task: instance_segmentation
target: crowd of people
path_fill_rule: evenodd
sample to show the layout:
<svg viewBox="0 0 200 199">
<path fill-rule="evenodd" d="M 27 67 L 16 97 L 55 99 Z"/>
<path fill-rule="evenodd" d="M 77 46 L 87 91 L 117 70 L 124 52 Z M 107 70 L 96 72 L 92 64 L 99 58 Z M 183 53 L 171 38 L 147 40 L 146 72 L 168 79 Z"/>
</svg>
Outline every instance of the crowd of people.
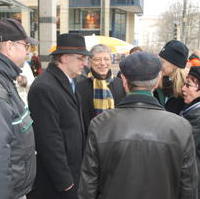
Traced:
<svg viewBox="0 0 200 199">
<path fill-rule="evenodd" d="M 111 52 L 108 46 L 101 44 L 95 45 L 89 52 L 86 48 L 84 37 L 80 35 L 66 33 L 58 35 L 56 48 L 50 55 L 51 59 L 46 70 L 41 73 L 41 66 L 37 55 L 33 55 L 32 64 L 40 70 L 30 78 L 26 78 L 23 72 L 27 66 L 26 58 L 29 52 L 30 45 L 37 45 L 37 41 L 27 35 L 19 22 L 13 19 L 5 18 L 0 21 L 0 182 L 0 199 L 130 199 L 134 198 L 147 199 L 200 199 L 200 54 L 200 50 L 193 51 L 190 56 L 187 46 L 179 40 L 172 40 L 166 43 L 157 55 L 150 53 L 139 47 L 132 48 L 129 55 L 119 62 L 120 70 L 116 78 L 112 73 L 111 67 L 112 65 Z M 25 95 L 20 91 L 25 88 Z"/>
</svg>

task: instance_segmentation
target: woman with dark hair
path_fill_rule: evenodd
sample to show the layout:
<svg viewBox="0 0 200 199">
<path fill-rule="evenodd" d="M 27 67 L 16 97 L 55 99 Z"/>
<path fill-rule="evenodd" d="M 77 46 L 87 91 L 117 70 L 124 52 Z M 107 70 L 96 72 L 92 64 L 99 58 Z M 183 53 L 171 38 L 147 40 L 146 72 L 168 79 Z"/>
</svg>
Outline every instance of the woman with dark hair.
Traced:
<svg viewBox="0 0 200 199">
<path fill-rule="evenodd" d="M 200 66 L 194 66 L 196 67 L 191 67 L 191 68 L 188 75 L 187 74 L 186 80 L 182 89 L 184 101 L 187 105 L 184 109 L 180 114 L 189 121 L 192 126 L 193 130 L 193 134 L 196 148 L 196 153 L 198 169 L 198 170 L 200 174 Z M 200 177 L 199 179 L 199 199 L 200 197 Z"/>
</svg>

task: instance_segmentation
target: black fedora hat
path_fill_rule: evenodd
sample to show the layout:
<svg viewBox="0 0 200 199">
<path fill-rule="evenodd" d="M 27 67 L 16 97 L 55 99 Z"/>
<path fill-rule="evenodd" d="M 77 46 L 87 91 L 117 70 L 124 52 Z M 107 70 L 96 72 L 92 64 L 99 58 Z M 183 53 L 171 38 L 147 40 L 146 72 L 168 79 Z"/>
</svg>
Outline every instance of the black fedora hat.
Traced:
<svg viewBox="0 0 200 199">
<path fill-rule="evenodd" d="M 56 50 L 51 53 L 51 55 L 64 54 L 79 54 L 87 56 L 91 56 L 91 54 L 90 52 L 86 50 L 85 40 L 83 36 L 76 34 L 62 34 L 58 36 L 57 41 L 57 45 Z"/>
</svg>

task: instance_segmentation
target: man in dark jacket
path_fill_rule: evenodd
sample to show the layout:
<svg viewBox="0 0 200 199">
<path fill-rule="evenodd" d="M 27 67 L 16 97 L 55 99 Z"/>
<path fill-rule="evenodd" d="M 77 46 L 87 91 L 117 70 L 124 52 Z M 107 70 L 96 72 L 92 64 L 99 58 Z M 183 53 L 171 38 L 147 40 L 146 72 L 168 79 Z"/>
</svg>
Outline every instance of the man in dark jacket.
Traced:
<svg viewBox="0 0 200 199">
<path fill-rule="evenodd" d="M 82 99 L 82 103 L 84 119 L 86 129 L 86 133 L 87 132 L 91 119 L 97 115 L 105 110 L 114 108 L 116 104 L 118 104 L 125 95 L 125 92 L 123 88 L 121 79 L 112 75 L 111 68 L 112 64 L 111 55 L 111 51 L 106 45 L 98 44 L 93 47 L 90 51 L 92 56 L 89 60 L 90 72 L 87 74 L 88 78 L 84 78 L 78 83 L 77 87 L 81 95 Z"/>
<path fill-rule="evenodd" d="M 85 64 L 86 59 L 89 53 L 85 48 L 85 42 L 84 37 L 78 35 L 66 34 L 62 34 L 58 36 L 57 45 L 57 49 L 52 54 L 52 60 L 45 72 L 38 77 L 33 83 L 28 96 L 28 100 L 32 116 L 34 123 L 33 128 L 34 126 L 37 154 L 37 172 L 35 186 L 34 190 L 29 194 L 28 198 L 33 199 L 76 199 L 77 195 L 76 192 L 79 180 L 80 170 L 84 146 L 85 138 L 84 128 L 82 120 L 82 116 L 79 96 L 74 86 L 73 78 L 80 74 Z"/>
<path fill-rule="evenodd" d="M 120 64 L 120 68 L 122 72 L 122 76 L 123 84 L 128 94 L 121 102 L 116 109 L 106 111 L 93 119 L 89 128 L 88 140 L 82 166 L 79 191 L 80 199 L 94 199 L 98 198 L 105 199 L 130 199 L 134 198 L 141 199 L 197 199 L 197 168 L 195 158 L 195 152 L 191 126 L 187 121 L 179 116 L 165 111 L 153 96 L 152 91 L 156 87 L 161 76 L 160 72 L 161 64 L 158 58 L 151 54 L 144 52 L 139 52 L 126 57 Z"/>
<path fill-rule="evenodd" d="M 27 193 L 31 190 L 34 181 L 36 169 L 34 135 L 32 125 L 32 120 L 30 117 L 29 111 L 18 94 L 15 85 L 15 81 L 17 77 L 22 72 L 20 68 L 23 64 L 28 53 L 30 43 L 34 43 L 35 41 L 27 36 L 21 24 L 16 20 L 8 18 L 6 19 L 0 20 L 0 199 L 18 199 L 24 198 Z"/>
</svg>

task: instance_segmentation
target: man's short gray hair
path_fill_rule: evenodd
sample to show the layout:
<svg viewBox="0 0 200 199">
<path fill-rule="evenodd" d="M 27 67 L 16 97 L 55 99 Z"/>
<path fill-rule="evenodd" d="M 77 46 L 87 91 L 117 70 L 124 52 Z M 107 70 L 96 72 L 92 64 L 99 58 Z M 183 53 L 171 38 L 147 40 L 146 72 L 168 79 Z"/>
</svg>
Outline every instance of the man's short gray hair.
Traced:
<svg viewBox="0 0 200 199">
<path fill-rule="evenodd" d="M 0 42 L 0 51 L 2 51 L 5 44 L 5 42 Z"/>
<path fill-rule="evenodd" d="M 90 49 L 90 53 L 92 54 L 93 57 L 95 55 L 93 54 L 105 52 L 110 54 L 111 56 L 111 49 L 107 46 L 103 44 L 98 44 L 94 46 L 93 46 L 91 50 Z"/>
<path fill-rule="evenodd" d="M 151 80 L 141 81 L 131 81 L 133 82 L 128 81 L 129 88 L 130 90 L 134 90 L 140 88 L 145 88 L 147 90 L 153 90 L 151 89 L 155 88 L 156 85 L 159 77 L 160 75 L 159 76 L 160 72 L 157 77 Z"/>
<path fill-rule="evenodd" d="M 1 51 L 3 44 L 2 46 L 2 42 L 0 42 L 0 51 Z"/>
</svg>

